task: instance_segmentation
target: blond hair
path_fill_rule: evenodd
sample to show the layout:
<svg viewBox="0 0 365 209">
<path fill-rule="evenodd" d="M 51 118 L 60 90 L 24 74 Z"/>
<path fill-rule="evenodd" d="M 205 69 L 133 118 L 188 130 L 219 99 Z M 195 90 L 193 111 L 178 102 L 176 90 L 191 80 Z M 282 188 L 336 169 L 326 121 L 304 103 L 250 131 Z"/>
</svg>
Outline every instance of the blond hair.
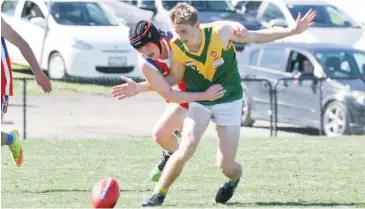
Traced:
<svg viewBox="0 0 365 209">
<path fill-rule="evenodd" d="M 184 24 L 195 25 L 198 21 L 198 14 L 196 9 L 187 3 L 185 2 L 183 3 L 178 3 L 175 7 L 170 10 L 170 19 L 171 23 L 176 25 L 179 24 Z"/>
</svg>

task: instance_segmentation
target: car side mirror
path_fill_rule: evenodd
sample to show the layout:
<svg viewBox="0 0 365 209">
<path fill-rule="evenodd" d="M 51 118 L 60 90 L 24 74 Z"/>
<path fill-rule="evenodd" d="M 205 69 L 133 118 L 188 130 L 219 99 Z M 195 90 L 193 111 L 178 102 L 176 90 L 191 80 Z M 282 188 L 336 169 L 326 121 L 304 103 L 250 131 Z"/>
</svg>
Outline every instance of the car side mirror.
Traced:
<svg viewBox="0 0 365 209">
<path fill-rule="evenodd" d="M 287 22 L 283 19 L 279 18 L 281 19 L 274 19 L 269 22 L 270 26 L 273 27 L 280 27 L 287 28 L 288 26 Z"/>
<path fill-rule="evenodd" d="M 44 18 L 40 17 L 33 17 L 35 18 L 31 18 L 30 21 L 31 24 L 38 26 L 42 28 L 46 28 L 46 22 Z"/>
</svg>

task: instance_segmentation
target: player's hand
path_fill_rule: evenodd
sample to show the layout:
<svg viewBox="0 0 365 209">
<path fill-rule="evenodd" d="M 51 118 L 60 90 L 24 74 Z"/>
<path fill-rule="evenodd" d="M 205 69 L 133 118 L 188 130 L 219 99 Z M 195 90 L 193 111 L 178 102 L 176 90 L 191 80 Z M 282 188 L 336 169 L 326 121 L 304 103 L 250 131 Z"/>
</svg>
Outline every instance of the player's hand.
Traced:
<svg viewBox="0 0 365 209">
<path fill-rule="evenodd" d="M 293 29 L 293 33 L 296 34 L 300 34 L 307 30 L 310 26 L 311 26 L 316 22 L 313 22 L 313 21 L 316 16 L 316 11 L 315 11 L 312 9 L 310 9 L 303 17 L 299 11 L 298 16 L 296 20 L 296 24 Z"/>
<path fill-rule="evenodd" d="M 207 101 L 214 101 L 224 96 L 224 94 L 226 91 L 220 84 L 216 84 L 208 88 L 204 93 L 204 100 Z"/>
<path fill-rule="evenodd" d="M 123 76 L 121 76 L 121 80 L 127 81 L 126 82 L 126 83 L 112 87 L 112 96 L 118 99 L 118 100 L 122 100 L 128 97 L 130 97 L 135 95 L 138 93 L 137 90 L 137 83 L 131 79 Z"/>
<path fill-rule="evenodd" d="M 45 93 L 48 93 L 52 91 L 52 86 L 51 82 L 47 76 L 40 70 L 39 71 L 35 71 L 37 72 L 33 75 L 35 75 L 35 79 L 38 85 L 42 88 Z"/>
<path fill-rule="evenodd" d="M 245 28 L 242 24 L 238 22 L 234 22 L 233 24 L 232 22 L 232 25 L 234 29 L 234 35 L 235 35 L 239 37 L 243 37 L 247 36 L 248 32 L 247 28 Z"/>
</svg>

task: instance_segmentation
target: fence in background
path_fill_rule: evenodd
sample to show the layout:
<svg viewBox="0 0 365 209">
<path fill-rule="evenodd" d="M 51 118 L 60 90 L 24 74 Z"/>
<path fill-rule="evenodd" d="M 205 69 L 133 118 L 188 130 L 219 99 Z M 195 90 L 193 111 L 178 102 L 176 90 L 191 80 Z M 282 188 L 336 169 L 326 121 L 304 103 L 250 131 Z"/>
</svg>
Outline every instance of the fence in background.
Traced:
<svg viewBox="0 0 365 209">
<path fill-rule="evenodd" d="M 266 79 L 242 79 L 243 82 L 263 82 L 267 84 L 268 90 L 267 92 L 269 97 L 269 108 L 268 113 L 270 124 L 270 137 L 277 136 L 278 128 L 278 116 L 280 113 L 278 107 L 279 107 L 278 100 L 278 87 L 280 83 L 290 81 L 299 83 L 305 80 L 311 80 L 318 83 L 318 88 L 319 104 L 320 113 L 319 117 L 320 117 L 321 128 L 319 130 L 319 135 L 323 135 L 323 122 L 322 117 L 324 109 L 323 96 L 323 83 L 328 79 L 318 79 L 313 77 L 296 78 L 291 77 L 285 78 L 278 79 L 276 83 L 271 83 L 273 82 Z M 34 78 L 14 78 L 14 80 L 20 80 L 23 86 L 22 91 L 22 100 L 23 102 L 22 107 L 23 115 L 22 113 L 23 121 L 23 138 L 27 140 L 27 82 L 30 80 L 34 80 Z M 123 81 L 116 79 L 93 79 L 71 78 L 59 80 L 56 81 L 64 81 L 73 83 L 92 84 L 96 84 L 110 86 L 117 85 L 123 83 Z M 362 79 L 364 86 L 364 92 L 365 90 L 365 77 L 354 77 L 346 78 L 340 77 L 330 78 L 333 80 L 357 80 Z M 135 78 L 136 82 L 142 81 L 142 79 Z M 365 118 L 365 111 L 364 116 Z"/>
</svg>

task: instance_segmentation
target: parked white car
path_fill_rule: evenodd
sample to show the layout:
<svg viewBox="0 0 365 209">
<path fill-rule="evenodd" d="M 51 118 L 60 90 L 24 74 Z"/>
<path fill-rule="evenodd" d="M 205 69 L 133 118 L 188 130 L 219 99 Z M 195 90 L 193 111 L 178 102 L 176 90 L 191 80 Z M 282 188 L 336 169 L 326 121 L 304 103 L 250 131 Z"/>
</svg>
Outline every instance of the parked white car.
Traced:
<svg viewBox="0 0 365 209">
<path fill-rule="evenodd" d="M 324 43 L 343 45 L 363 49 L 365 48 L 361 41 L 365 31 L 365 28 L 360 21 L 356 21 L 340 8 L 328 3 L 324 1 L 304 0 L 267 0 L 263 1 L 259 0 L 238 0 L 235 5 L 236 9 L 241 11 L 246 16 L 253 16 L 260 20 L 266 27 L 273 27 L 277 26 L 284 27 L 290 27 L 294 25 L 299 11 L 303 16 L 312 7 L 317 13 L 315 20 L 314 18 L 315 23 L 308 31 L 300 35 L 294 36 L 282 40 L 280 41 L 297 42 Z"/>
<path fill-rule="evenodd" d="M 130 46 L 128 36 L 129 28 L 121 23 L 107 7 L 96 1 L 69 1 L 63 0 L 59 1 L 39 0 L 3 0 L 1 6 L 1 12 L 3 17 L 30 45 L 37 57 L 42 69 L 47 70 L 51 78 L 59 79 L 67 76 L 84 77 L 118 77 L 122 75 L 130 77 L 141 77 L 138 65 L 137 52 Z M 26 61 L 17 48 L 8 42 L 9 52 L 13 63 L 27 65 Z"/>
</svg>

